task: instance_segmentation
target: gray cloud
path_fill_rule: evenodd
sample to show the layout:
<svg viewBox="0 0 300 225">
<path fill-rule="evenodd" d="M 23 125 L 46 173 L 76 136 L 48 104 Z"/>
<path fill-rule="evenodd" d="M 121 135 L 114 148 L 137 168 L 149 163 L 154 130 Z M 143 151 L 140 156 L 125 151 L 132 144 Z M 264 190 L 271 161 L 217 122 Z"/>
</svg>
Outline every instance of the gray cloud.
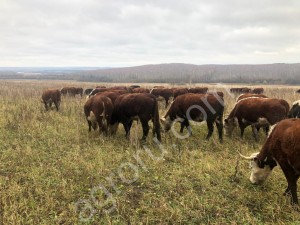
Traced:
<svg viewBox="0 0 300 225">
<path fill-rule="evenodd" d="M 168 0 L 164 1 L 122 0 L 107 1 L 95 0 L 55 0 L 51 1 L 29 0 L 2 0 L 0 8 L 0 49 L 0 66 L 127 66 L 154 63 L 182 62 L 187 63 L 204 64 L 219 63 L 224 64 L 247 63 L 274 63 L 279 62 L 294 63 L 299 62 L 300 48 L 300 33 L 298 26 L 300 19 L 300 2 L 293 0 L 287 2 L 277 0 L 245 1 L 235 0 L 219 1 L 215 0 L 207 1 L 196 1 Z"/>
</svg>

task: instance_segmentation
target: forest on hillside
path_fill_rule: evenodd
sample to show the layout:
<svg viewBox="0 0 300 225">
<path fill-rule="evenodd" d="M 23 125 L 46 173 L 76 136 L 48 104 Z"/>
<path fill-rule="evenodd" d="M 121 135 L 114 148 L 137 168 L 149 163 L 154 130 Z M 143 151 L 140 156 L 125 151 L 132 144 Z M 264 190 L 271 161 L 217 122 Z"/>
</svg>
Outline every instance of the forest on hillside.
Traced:
<svg viewBox="0 0 300 225">
<path fill-rule="evenodd" d="M 147 65 L 132 67 L 84 70 L 64 71 L 48 71 L 45 73 L 38 71 L 22 73 L 14 71 L 8 71 L 2 70 L 0 73 L 0 78 L 5 79 L 50 79 L 86 81 L 99 82 L 111 82 L 120 83 L 124 82 L 139 83 L 147 82 L 156 83 L 171 83 L 175 84 L 192 83 L 249 83 L 280 84 L 300 84 L 300 63 L 294 64 L 286 64 L 280 63 L 276 64 L 248 65 L 199 65 L 176 63 L 169 64 Z"/>
</svg>

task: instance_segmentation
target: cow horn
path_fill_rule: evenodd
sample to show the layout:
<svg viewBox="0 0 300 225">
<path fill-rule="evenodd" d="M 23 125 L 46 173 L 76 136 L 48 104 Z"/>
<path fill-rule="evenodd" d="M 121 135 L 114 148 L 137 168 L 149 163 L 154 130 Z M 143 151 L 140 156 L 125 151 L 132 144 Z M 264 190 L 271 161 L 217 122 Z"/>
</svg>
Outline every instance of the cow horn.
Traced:
<svg viewBox="0 0 300 225">
<path fill-rule="evenodd" d="M 258 152 L 256 153 L 254 153 L 250 156 L 245 156 L 243 155 L 239 152 L 238 152 L 241 157 L 247 160 L 251 160 L 255 158 L 258 154 Z"/>
</svg>

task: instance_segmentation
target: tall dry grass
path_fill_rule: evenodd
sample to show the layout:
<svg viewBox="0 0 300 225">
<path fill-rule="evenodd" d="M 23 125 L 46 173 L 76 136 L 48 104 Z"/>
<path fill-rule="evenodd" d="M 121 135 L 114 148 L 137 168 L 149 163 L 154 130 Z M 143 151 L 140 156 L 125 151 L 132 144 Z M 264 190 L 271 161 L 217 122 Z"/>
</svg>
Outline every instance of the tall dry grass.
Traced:
<svg viewBox="0 0 300 225">
<path fill-rule="evenodd" d="M 149 135 L 146 145 L 140 142 L 141 134 L 141 126 L 135 122 L 133 126 L 130 140 L 126 140 L 123 128 L 119 128 L 116 137 L 103 137 L 97 132 L 89 133 L 83 113 L 84 98 L 63 97 L 60 112 L 53 110 L 46 112 L 40 100 L 42 90 L 46 88 L 60 88 L 67 85 L 90 87 L 96 84 L 56 81 L 1 81 L 0 88 L 0 224 L 80 224 L 89 215 L 89 210 L 84 210 L 85 204 L 79 204 L 80 200 L 90 204 L 94 211 L 90 219 L 84 222 L 88 224 L 272 224 L 298 224 L 300 220 L 299 212 L 290 206 L 289 199 L 282 195 L 287 185 L 280 168 L 276 167 L 268 181 L 263 186 L 254 186 L 250 184 L 248 163 L 241 161 L 237 155 L 238 150 L 246 154 L 259 151 L 266 137 L 261 131 L 259 143 L 254 142 L 250 129 L 246 130 L 245 138 L 241 140 L 238 135 L 232 139 L 225 138 L 224 143 L 220 145 L 216 132 L 210 141 L 204 141 L 207 130 L 206 125 L 193 125 L 193 136 L 183 140 L 178 139 L 170 133 L 162 135 L 164 152 L 163 158 L 161 151 Z M 290 103 L 300 98 L 294 92 L 294 87 L 282 87 L 264 86 L 266 95 L 285 99 Z M 225 92 L 226 110 L 226 115 L 232 108 L 236 100 L 226 93 L 224 86 L 217 89 Z M 109 202 L 102 207 L 98 202 L 105 202 L 107 195 L 98 188 L 102 184 L 111 194 L 115 202 Z M 104 211 L 114 206 L 115 210 L 108 214 Z M 143 145 L 152 153 L 152 157 L 144 150 Z M 160 102 L 161 114 L 166 111 Z M 122 171 L 123 179 L 120 175 L 120 167 Z M 215 85 L 209 85 L 211 90 Z"/>
</svg>

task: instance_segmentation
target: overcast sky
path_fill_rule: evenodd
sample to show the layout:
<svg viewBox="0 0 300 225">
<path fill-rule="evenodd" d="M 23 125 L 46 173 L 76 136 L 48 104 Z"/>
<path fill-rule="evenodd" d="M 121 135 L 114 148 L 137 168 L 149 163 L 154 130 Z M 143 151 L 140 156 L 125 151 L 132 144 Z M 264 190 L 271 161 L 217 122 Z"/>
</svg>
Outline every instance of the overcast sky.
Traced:
<svg viewBox="0 0 300 225">
<path fill-rule="evenodd" d="M 300 0 L 261 0 L 257 1 L 241 0 L 112 0 L 0 0 L 0 66 L 97 66 L 106 67 L 131 66 L 147 64 L 170 63 L 214 64 L 241 64 L 286 63 L 300 63 Z"/>
</svg>

